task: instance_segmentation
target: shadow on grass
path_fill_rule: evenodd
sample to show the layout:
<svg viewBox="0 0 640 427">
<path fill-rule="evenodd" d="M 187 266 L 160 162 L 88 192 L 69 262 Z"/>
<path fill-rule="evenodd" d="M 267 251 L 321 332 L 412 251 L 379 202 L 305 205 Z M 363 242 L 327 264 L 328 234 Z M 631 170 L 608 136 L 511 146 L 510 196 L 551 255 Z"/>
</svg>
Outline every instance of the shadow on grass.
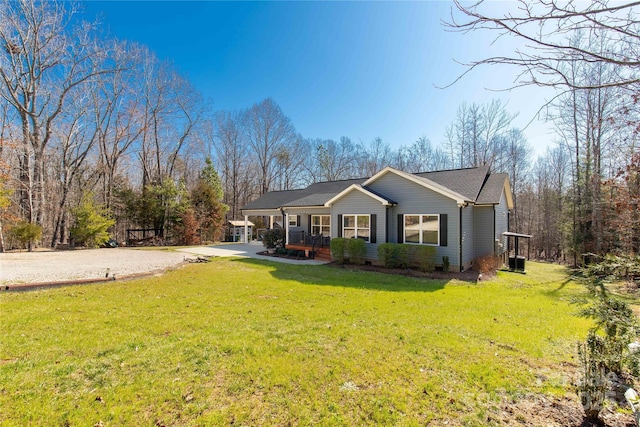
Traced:
<svg viewBox="0 0 640 427">
<path fill-rule="evenodd" d="M 559 293 L 564 290 L 567 285 L 572 282 L 575 282 L 576 278 L 574 272 L 570 268 L 566 267 L 564 268 L 563 279 L 559 283 L 559 285 L 555 288 L 544 293 L 550 296 L 555 296 Z"/>
<path fill-rule="evenodd" d="M 394 292 L 434 292 L 442 289 L 453 279 L 435 279 L 421 278 L 367 271 L 324 265 L 301 265 L 289 264 L 246 258 L 238 258 L 231 261 L 257 266 L 270 267 L 269 274 L 276 279 L 295 281 L 303 284 L 325 286 L 376 290 Z"/>
</svg>

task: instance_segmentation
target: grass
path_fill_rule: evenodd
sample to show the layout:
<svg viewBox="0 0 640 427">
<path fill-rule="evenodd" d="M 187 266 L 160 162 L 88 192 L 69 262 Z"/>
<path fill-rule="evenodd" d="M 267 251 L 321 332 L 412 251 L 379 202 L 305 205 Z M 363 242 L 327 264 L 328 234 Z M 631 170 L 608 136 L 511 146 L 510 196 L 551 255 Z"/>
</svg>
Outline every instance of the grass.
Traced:
<svg viewBox="0 0 640 427">
<path fill-rule="evenodd" d="M 529 275 L 501 273 L 491 282 L 430 281 L 323 266 L 301 266 L 250 260 L 216 258 L 209 264 L 191 265 L 160 277 L 136 281 L 1 294 L 0 377 L 0 424 L 5 425 L 117 426 L 122 425 L 422 425 L 449 421 L 449 425 L 484 425 L 503 399 L 517 399 L 529 393 L 563 394 L 569 390 L 570 373 L 565 362 L 574 363 L 575 342 L 585 336 L 590 323 L 573 315 L 577 309 L 568 302 L 583 289 L 568 280 L 565 270 L 555 265 L 528 263 Z"/>
</svg>

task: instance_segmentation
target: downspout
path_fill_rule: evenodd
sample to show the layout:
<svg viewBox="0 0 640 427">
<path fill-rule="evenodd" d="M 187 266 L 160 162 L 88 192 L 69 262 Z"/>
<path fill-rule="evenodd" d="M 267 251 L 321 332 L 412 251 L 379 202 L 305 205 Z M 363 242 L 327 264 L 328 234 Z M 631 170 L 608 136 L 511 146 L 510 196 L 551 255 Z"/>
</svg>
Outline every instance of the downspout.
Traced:
<svg viewBox="0 0 640 427">
<path fill-rule="evenodd" d="M 494 256 L 496 256 L 497 255 L 496 250 L 496 222 L 497 218 L 496 213 L 496 205 L 493 205 L 493 214 L 494 218 L 493 225 L 493 234 L 494 240 L 493 244 L 494 248 L 493 250 L 494 252 Z"/>
<path fill-rule="evenodd" d="M 462 257 L 463 255 L 463 251 L 462 222 L 462 212 L 463 206 L 459 206 L 459 267 L 461 273 L 464 270 L 463 263 Z"/>
</svg>

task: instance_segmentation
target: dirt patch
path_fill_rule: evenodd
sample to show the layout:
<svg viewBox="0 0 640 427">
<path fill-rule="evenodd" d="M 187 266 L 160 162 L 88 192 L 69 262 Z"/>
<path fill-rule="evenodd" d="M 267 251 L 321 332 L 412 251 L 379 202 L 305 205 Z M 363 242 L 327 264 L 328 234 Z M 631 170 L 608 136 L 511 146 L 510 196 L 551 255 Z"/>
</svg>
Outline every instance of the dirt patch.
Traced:
<svg viewBox="0 0 640 427">
<path fill-rule="evenodd" d="M 613 404 L 600 412 L 600 423 L 593 423 L 584 418 L 584 412 L 577 396 L 569 395 L 561 397 L 554 397 L 535 395 L 529 395 L 515 401 L 504 402 L 492 413 L 487 416 L 487 422 L 500 425 L 527 426 L 572 427 L 632 427 L 636 425 L 633 416 L 628 413 L 620 412 Z"/>
</svg>

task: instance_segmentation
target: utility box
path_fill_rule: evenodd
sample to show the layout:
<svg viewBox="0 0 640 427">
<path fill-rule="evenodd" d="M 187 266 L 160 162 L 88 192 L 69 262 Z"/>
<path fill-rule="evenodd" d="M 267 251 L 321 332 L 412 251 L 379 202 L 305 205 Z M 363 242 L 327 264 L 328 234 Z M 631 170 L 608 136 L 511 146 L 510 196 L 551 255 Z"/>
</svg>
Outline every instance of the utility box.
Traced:
<svg viewBox="0 0 640 427">
<path fill-rule="evenodd" d="M 509 269 L 511 270 L 520 271 L 524 271 L 525 269 L 525 257 L 523 256 L 512 256 L 510 257 L 509 258 Z"/>
</svg>

